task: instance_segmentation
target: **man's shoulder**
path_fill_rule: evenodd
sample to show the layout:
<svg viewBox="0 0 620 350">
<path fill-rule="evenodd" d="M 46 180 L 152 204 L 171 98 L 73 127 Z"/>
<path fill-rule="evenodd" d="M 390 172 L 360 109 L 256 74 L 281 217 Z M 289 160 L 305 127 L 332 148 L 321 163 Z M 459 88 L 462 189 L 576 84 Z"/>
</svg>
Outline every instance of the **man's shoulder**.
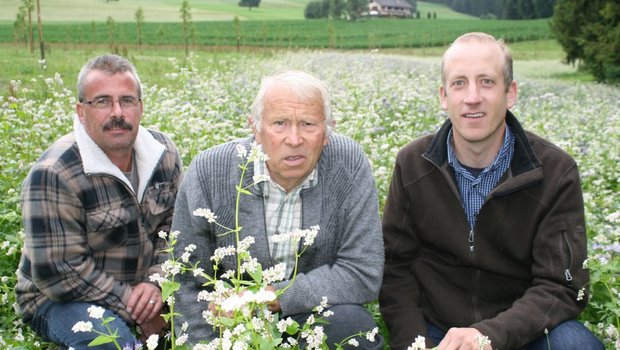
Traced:
<svg viewBox="0 0 620 350">
<path fill-rule="evenodd" d="M 575 164 L 575 160 L 567 151 L 563 149 L 559 146 L 551 141 L 532 132 L 526 130 L 525 133 L 529 142 L 533 149 L 539 159 L 544 165 L 549 162 L 555 163 L 559 161 L 562 162 L 567 162 L 571 164 Z"/>
<path fill-rule="evenodd" d="M 354 140 L 347 136 L 342 135 L 333 133 L 329 137 L 329 141 L 324 149 L 324 153 L 329 156 L 334 157 L 357 157 L 361 156 L 365 157 L 365 154 L 361 145 Z"/>
<path fill-rule="evenodd" d="M 69 133 L 59 138 L 43 153 L 33 166 L 33 168 L 62 168 L 77 162 L 77 163 L 81 163 L 81 159 L 79 149 L 75 137 L 73 133 Z"/>
</svg>

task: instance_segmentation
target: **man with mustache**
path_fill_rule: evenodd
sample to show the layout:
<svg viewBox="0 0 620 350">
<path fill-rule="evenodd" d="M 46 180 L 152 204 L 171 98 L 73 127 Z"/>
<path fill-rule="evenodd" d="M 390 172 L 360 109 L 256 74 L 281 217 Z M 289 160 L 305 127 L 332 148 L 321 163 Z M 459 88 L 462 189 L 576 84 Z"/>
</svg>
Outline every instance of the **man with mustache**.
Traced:
<svg viewBox="0 0 620 350">
<path fill-rule="evenodd" d="M 602 345 L 587 328 L 575 320 L 587 303 L 588 273 L 582 265 L 587 256 L 583 200 L 577 166 L 571 157 L 552 143 L 524 130 L 510 110 L 517 100 L 517 83 L 513 80 L 512 57 L 504 42 L 484 33 L 467 33 L 456 39 L 443 56 L 439 94 L 441 105 L 449 117 L 438 131 L 407 144 L 398 154 L 384 212 L 383 227 L 386 251 L 386 267 L 380 298 L 381 310 L 390 332 L 392 349 L 405 349 L 419 336 L 425 337 L 427 346 L 444 350 L 533 349 L 602 349 Z"/>
<path fill-rule="evenodd" d="M 362 305 L 377 298 L 383 267 L 383 247 L 378 212 L 378 200 L 370 165 L 361 147 L 351 139 L 334 133 L 335 122 L 331 113 L 330 96 L 324 83 L 310 74 L 299 71 L 282 71 L 264 79 L 254 100 L 249 120 L 254 136 L 214 147 L 200 154 L 190 165 L 178 194 L 172 229 L 180 232 L 176 248 L 180 256 L 188 245 L 195 244 L 194 261 L 199 261 L 207 274 L 214 275 L 210 260 L 215 248 L 229 246 L 235 235 L 226 235 L 223 226 L 235 228 L 236 188 L 241 176 L 239 149 L 248 153 L 253 143 L 257 143 L 269 159 L 258 159 L 251 163 L 242 181 L 250 193 L 240 197 L 239 214 L 242 239 L 253 235 L 255 242 L 249 250 L 264 269 L 280 264 L 284 267 L 286 280 L 271 284 L 272 291 L 288 288 L 268 309 L 284 318 L 291 317 L 303 323 L 325 296 L 334 314 L 328 318 L 329 324 L 324 326 L 330 347 L 351 335 L 372 330 L 376 325 L 371 315 Z M 203 310 L 216 308 L 196 299 L 205 280 L 188 274 L 179 276 L 183 287 L 176 299 L 176 309 L 182 316 L 177 325 L 188 322 L 189 343 L 217 338 L 216 331 L 203 320 Z M 297 246 L 275 240 L 274 235 L 288 233 L 296 229 L 308 229 L 316 225 L 320 227 L 314 243 L 301 255 L 294 283 L 290 280 L 294 269 Z M 219 226 L 191 213 L 199 208 L 212 210 L 218 217 Z M 359 341 L 361 349 L 382 349 L 383 340 L 379 337 L 372 342 L 362 337 Z M 217 271 L 236 270 L 236 259 L 223 259 Z"/>
<path fill-rule="evenodd" d="M 91 59 L 80 71 L 77 84 L 78 100 L 72 132 L 56 141 L 33 166 L 23 184 L 21 203 L 25 236 L 16 289 L 17 299 L 24 321 L 46 340 L 60 345 L 64 348 L 83 349 L 101 332 L 108 335 L 110 331 L 118 331 L 117 344 L 134 346 L 138 342 L 131 329 L 136 324 L 144 338 L 165 330 L 166 323 L 160 315 L 163 304 L 159 287 L 149 281 L 149 275 L 162 272 L 160 265 L 165 257 L 161 251 L 166 244 L 157 233 L 169 230 L 177 188 L 181 178 L 182 165 L 178 151 L 172 141 L 164 134 L 139 126 L 143 110 L 140 80 L 133 64 L 120 56 L 106 55 Z M 114 317 L 107 329 L 88 315 L 97 314 L 98 307 L 104 308 L 103 318 Z M 94 329 L 89 332 L 76 332 L 71 329 L 79 321 L 90 321 Z M 96 349 L 116 349 L 113 343 L 98 345 Z"/>
</svg>

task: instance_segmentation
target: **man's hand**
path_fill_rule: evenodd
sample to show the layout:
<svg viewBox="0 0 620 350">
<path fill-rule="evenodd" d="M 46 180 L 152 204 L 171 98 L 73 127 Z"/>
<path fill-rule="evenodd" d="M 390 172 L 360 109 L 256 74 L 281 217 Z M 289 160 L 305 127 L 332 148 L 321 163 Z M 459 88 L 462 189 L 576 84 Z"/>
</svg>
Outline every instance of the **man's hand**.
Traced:
<svg viewBox="0 0 620 350">
<path fill-rule="evenodd" d="M 438 349 L 445 350 L 492 350 L 490 343 L 480 348 L 480 344 L 484 335 L 474 328 L 451 328 L 438 346 Z"/>
<path fill-rule="evenodd" d="M 162 331 L 167 329 L 168 325 L 162 316 L 158 315 L 151 320 L 142 322 L 139 326 L 141 333 L 141 339 L 144 343 L 151 335 L 156 334 L 160 335 L 160 339 L 163 336 Z"/>
<path fill-rule="evenodd" d="M 160 289 L 151 283 L 143 282 L 133 287 L 127 306 L 127 311 L 135 322 L 140 325 L 146 321 L 150 321 L 157 317 L 158 317 L 163 305 Z"/>
<path fill-rule="evenodd" d="M 281 308 L 280 304 L 278 299 L 276 298 L 273 302 L 268 305 L 269 312 L 270 311 L 274 313 L 278 313 L 282 311 Z M 277 291 L 275 289 L 272 285 L 268 285 L 266 288 L 267 291 L 270 291 L 274 293 Z"/>
</svg>

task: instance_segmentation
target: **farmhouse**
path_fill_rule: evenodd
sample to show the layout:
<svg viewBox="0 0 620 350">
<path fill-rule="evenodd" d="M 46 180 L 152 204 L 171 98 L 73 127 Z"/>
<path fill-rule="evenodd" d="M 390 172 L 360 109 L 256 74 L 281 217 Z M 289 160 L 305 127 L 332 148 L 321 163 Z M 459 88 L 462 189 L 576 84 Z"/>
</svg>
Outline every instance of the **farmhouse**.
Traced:
<svg viewBox="0 0 620 350">
<path fill-rule="evenodd" d="M 405 0 L 370 0 L 368 7 L 368 13 L 370 16 L 389 17 L 412 17 L 413 9 L 412 5 Z"/>
</svg>

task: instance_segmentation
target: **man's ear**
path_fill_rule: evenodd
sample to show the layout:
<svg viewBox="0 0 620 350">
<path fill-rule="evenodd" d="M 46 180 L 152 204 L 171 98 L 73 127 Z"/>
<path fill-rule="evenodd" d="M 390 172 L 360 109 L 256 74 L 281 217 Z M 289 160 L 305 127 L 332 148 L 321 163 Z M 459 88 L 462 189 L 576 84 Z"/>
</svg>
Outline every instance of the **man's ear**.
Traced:
<svg viewBox="0 0 620 350">
<path fill-rule="evenodd" d="M 250 114 L 247 118 L 248 125 L 249 125 L 253 132 L 254 133 L 256 133 L 256 129 L 254 124 L 254 120 L 252 116 Z"/>
<path fill-rule="evenodd" d="M 82 103 L 78 102 L 75 107 L 76 114 L 77 114 L 79 119 L 82 124 L 84 123 L 84 108 Z"/>
<path fill-rule="evenodd" d="M 441 106 L 442 110 L 447 110 L 447 93 L 443 85 L 440 85 L 439 90 L 439 94 Z"/>
</svg>

